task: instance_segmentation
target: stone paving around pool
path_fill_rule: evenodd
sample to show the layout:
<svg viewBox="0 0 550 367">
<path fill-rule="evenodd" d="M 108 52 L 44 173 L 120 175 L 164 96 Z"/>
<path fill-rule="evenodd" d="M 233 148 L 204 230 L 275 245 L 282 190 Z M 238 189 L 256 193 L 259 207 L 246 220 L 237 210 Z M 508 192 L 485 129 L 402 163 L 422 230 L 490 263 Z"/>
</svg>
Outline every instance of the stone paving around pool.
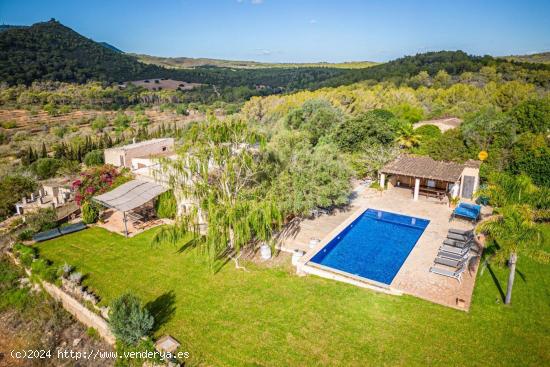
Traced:
<svg viewBox="0 0 550 367">
<path fill-rule="evenodd" d="M 322 247 L 338 233 L 347 226 L 351 220 L 368 208 L 383 210 L 421 218 L 429 219 L 430 223 L 420 238 L 390 285 L 390 290 L 408 294 L 440 304 L 462 310 L 468 310 L 470 306 L 479 260 L 474 253 L 469 269 L 463 275 L 461 283 L 454 279 L 441 276 L 429 272 L 429 268 L 434 265 L 433 261 L 442 242 L 446 237 L 449 228 L 468 229 L 474 228 L 472 223 L 457 218 L 449 222 L 452 211 L 448 205 L 435 199 L 428 199 L 422 198 L 417 201 L 413 201 L 410 189 L 395 188 L 381 192 L 375 190 L 357 186 L 354 192 L 355 196 L 349 208 L 329 215 L 322 215 L 314 219 L 307 219 L 293 225 L 279 238 L 278 247 L 284 251 L 293 251 L 297 249 L 305 252 L 304 260 L 309 259 L 318 249 Z M 312 249 L 309 245 L 312 239 L 320 239 L 320 243 Z"/>
</svg>

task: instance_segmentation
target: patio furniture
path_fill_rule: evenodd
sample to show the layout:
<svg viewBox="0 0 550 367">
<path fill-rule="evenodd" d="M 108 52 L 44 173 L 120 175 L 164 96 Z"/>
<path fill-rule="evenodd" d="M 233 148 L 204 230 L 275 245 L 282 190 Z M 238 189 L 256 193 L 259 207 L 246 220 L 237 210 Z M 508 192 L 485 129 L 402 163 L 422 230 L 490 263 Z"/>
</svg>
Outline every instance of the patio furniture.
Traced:
<svg viewBox="0 0 550 367">
<path fill-rule="evenodd" d="M 455 241 L 463 242 L 467 242 L 472 241 L 473 237 L 474 236 L 467 236 L 454 233 L 448 233 L 447 236 L 448 239 Z"/>
<path fill-rule="evenodd" d="M 466 269 L 466 264 L 465 262 L 462 266 L 455 271 L 450 271 L 448 270 L 435 267 L 431 267 L 429 271 L 436 274 L 456 279 L 460 284 L 461 282 L 462 275 Z"/>
<path fill-rule="evenodd" d="M 467 251 L 464 255 L 451 253 L 443 251 L 439 251 L 437 255 L 437 257 L 444 258 L 446 258 L 454 260 L 461 260 L 466 258 L 470 255 L 469 254 Z"/>
<path fill-rule="evenodd" d="M 438 199 L 442 201 L 446 194 L 446 192 L 444 189 L 440 189 L 433 187 L 424 186 L 420 186 L 419 189 L 419 194 L 424 195 L 427 197 L 433 197 Z M 413 187 L 413 191 L 414 193 L 414 189 Z"/>
<path fill-rule="evenodd" d="M 460 202 L 453 212 L 451 218 L 451 220 L 458 216 L 470 220 L 475 223 L 479 218 L 481 209 L 481 205 L 470 204 L 468 203 Z"/>
<path fill-rule="evenodd" d="M 441 246 L 439 250 L 442 251 L 453 254 L 458 254 L 462 256 L 463 256 L 469 252 L 470 250 L 470 246 L 468 246 L 464 248 L 463 249 L 451 246 L 445 245 L 445 244 Z"/>
<path fill-rule="evenodd" d="M 473 236 L 473 230 L 464 230 L 452 228 L 451 228 L 447 231 L 450 233 L 452 233 L 467 236 Z"/>
<path fill-rule="evenodd" d="M 433 260 L 435 264 L 443 265 L 454 268 L 459 268 L 467 261 L 468 257 L 457 260 L 450 259 L 443 257 L 437 257 Z"/>
<path fill-rule="evenodd" d="M 471 244 L 471 240 L 465 242 L 461 241 L 458 241 L 450 239 L 445 239 L 443 242 L 444 245 L 446 245 L 459 248 L 462 249 L 468 246 L 468 248 Z"/>
</svg>

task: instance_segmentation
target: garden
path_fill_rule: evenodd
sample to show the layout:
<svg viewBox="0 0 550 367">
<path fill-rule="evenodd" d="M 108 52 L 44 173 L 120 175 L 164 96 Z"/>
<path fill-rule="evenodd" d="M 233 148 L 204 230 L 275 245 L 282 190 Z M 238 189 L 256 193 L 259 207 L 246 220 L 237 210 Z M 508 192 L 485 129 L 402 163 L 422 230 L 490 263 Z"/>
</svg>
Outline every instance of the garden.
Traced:
<svg viewBox="0 0 550 367">
<path fill-rule="evenodd" d="M 470 312 L 466 313 L 437 305 L 409 296 L 390 296 L 315 277 L 302 278 L 295 275 L 288 259 L 281 255 L 279 263 L 243 261 L 248 271 L 239 270 L 229 264 L 213 274 L 206 258 L 196 249 L 187 247 L 184 240 L 179 246 L 150 244 L 158 229 L 151 230 L 132 238 L 125 238 L 99 228 L 89 229 L 36 245 L 41 257 L 52 261 L 58 267 L 67 262 L 84 275 L 83 283 L 101 297 L 100 305 L 108 305 L 123 293 L 130 292 L 142 299 L 155 318 L 154 337 L 169 334 L 181 342 L 183 350 L 189 351 L 193 362 L 215 365 L 305 365 L 314 360 L 323 365 L 434 365 L 516 365 L 519 359 L 525 365 L 541 365 L 550 359 L 549 308 L 546 291 L 550 285 L 550 268 L 522 256 L 518 261 L 517 270 L 519 277 L 514 288 L 514 302 L 512 306 L 503 305 L 508 270 L 495 264 L 483 264 L 479 271 Z M 540 225 L 543 233 L 545 250 L 550 248 L 550 225 Z"/>
</svg>

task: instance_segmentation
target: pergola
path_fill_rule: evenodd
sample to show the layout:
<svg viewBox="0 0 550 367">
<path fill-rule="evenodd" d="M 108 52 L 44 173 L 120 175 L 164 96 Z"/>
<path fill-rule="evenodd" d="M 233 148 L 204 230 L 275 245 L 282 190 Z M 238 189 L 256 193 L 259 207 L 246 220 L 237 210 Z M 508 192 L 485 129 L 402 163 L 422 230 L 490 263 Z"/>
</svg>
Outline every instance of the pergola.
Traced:
<svg viewBox="0 0 550 367">
<path fill-rule="evenodd" d="M 123 213 L 125 230 L 125 235 L 128 236 L 127 218 L 126 213 L 145 204 L 168 190 L 168 188 L 152 182 L 141 180 L 132 180 L 106 193 L 93 197 L 94 201 L 106 207 L 114 209 Z"/>
</svg>

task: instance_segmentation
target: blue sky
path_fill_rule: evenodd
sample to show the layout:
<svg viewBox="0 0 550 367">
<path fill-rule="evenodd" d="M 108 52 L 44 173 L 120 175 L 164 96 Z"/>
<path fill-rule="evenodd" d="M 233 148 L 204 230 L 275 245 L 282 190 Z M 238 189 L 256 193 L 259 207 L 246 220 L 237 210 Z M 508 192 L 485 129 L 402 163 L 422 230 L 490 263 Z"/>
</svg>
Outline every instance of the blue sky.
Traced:
<svg viewBox="0 0 550 367">
<path fill-rule="evenodd" d="M 351 61 L 366 60 L 385 61 L 406 55 L 435 50 L 462 50 L 475 54 L 502 55 L 532 53 L 550 50 L 550 1 L 416 0 L 293 0 L 96 0 L 92 1 L 60 0 L 0 0 L 0 24 L 29 24 L 55 18 L 83 35 L 98 41 L 106 41 L 125 51 L 162 56 L 206 57 L 239 60 L 252 60 L 276 62 Z"/>
</svg>

